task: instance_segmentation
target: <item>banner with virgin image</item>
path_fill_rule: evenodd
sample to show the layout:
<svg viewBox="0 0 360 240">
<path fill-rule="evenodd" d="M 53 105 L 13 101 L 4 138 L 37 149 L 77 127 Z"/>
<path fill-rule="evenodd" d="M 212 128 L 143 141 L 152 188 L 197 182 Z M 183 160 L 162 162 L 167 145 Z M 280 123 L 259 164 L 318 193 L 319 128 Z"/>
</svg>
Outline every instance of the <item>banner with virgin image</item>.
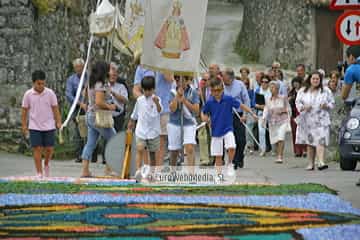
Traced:
<svg viewBox="0 0 360 240">
<path fill-rule="evenodd" d="M 204 29 L 208 0 L 149 0 L 146 1 L 145 20 L 144 38 L 143 47 L 143 55 L 140 62 L 146 67 L 155 70 L 163 70 L 172 71 L 181 74 L 187 74 L 196 72 L 199 64 L 202 40 Z"/>
</svg>

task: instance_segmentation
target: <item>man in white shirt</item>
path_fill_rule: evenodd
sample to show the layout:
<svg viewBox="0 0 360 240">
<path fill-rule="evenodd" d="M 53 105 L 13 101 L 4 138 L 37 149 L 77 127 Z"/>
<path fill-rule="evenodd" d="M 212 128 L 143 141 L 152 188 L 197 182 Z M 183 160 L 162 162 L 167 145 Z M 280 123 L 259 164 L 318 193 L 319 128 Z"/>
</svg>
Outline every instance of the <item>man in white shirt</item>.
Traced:
<svg viewBox="0 0 360 240">
<path fill-rule="evenodd" d="M 111 64 L 110 62 L 109 80 L 109 84 L 111 96 L 112 97 L 111 101 L 116 105 L 116 109 L 113 113 L 114 123 L 114 127 L 117 132 L 118 132 L 122 129 L 125 118 L 125 106 L 128 102 L 128 91 L 125 85 L 121 83 L 118 82 L 119 76 L 118 71 L 118 67 L 113 61 Z"/>
</svg>

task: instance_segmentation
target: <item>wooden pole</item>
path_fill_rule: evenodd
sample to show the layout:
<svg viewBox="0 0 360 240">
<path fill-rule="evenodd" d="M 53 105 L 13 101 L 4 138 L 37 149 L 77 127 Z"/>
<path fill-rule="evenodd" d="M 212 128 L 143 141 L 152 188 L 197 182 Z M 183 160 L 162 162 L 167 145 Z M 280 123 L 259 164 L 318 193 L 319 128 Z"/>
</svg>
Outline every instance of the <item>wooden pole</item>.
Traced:
<svg viewBox="0 0 360 240">
<path fill-rule="evenodd" d="M 183 117 L 184 111 L 183 109 L 184 107 L 182 102 L 180 105 L 180 118 L 181 134 L 181 149 L 180 158 L 181 162 L 184 162 L 184 131 L 184 115 Z M 183 76 L 181 74 L 180 78 L 181 86 L 183 89 Z M 185 94 L 183 94 L 183 97 L 185 97 Z"/>
</svg>

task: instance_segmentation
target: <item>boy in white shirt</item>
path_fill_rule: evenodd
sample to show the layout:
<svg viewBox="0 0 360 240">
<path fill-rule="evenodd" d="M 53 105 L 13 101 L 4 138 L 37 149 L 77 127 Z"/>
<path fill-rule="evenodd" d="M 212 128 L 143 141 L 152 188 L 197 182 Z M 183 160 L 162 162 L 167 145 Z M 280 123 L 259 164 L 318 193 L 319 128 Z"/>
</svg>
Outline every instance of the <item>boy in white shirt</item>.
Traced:
<svg viewBox="0 0 360 240">
<path fill-rule="evenodd" d="M 138 177 L 140 173 L 141 163 L 144 154 L 145 148 L 149 151 L 150 161 L 150 166 L 155 166 L 156 157 L 156 153 L 160 147 L 160 114 L 162 110 L 161 99 L 153 93 L 155 93 L 155 78 L 151 76 L 147 76 L 142 79 L 141 84 L 142 89 L 144 94 L 138 98 L 136 103 L 128 125 L 128 129 L 132 130 L 135 124 L 135 121 L 137 121 L 135 132 L 136 138 L 136 165 L 137 171 L 134 177 Z M 145 178 L 149 171 L 149 166 L 144 164 L 142 176 Z"/>
</svg>

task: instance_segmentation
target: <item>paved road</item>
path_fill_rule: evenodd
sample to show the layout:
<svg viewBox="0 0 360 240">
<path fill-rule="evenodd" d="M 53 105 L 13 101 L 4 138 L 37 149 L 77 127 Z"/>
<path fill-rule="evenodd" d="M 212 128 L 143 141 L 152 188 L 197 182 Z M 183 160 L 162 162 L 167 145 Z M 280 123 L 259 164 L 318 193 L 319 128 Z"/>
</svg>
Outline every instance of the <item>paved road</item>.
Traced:
<svg viewBox="0 0 360 240">
<path fill-rule="evenodd" d="M 351 172 L 341 171 L 338 164 L 334 162 L 329 163 L 329 169 L 324 171 L 305 171 L 304 169 L 307 165 L 306 159 L 302 158 L 294 158 L 290 152 L 290 147 L 287 147 L 287 150 L 284 164 L 278 164 L 274 163 L 275 158 L 271 156 L 263 157 L 259 157 L 258 154 L 247 155 L 245 161 L 245 168 L 237 171 L 237 182 L 246 183 L 266 183 L 285 184 L 308 183 L 316 183 L 323 184 L 337 191 L 342 198 L 351 202 L 353 206 L 360 209 L 360 187 L 356 187 L 355 183 L 360 176 L 359 166 L 357 171 Z M 32 158 L 19 155 L 4 153 L 0 153 L 0 177 L 11 176 L 30 176 L 35 175 L 34 165 Z M 51 167 L 52 172 L 52 176 L 63 176 L 78 177 L 81 169 L 81 164 L 73 162 L 73 160 L 59 161 L 54 160 Z M 100 163 L 91 164 L 92 173 L 99 176 L 103 175 L 104 169 L 104 165 Z"/>
</svg>

